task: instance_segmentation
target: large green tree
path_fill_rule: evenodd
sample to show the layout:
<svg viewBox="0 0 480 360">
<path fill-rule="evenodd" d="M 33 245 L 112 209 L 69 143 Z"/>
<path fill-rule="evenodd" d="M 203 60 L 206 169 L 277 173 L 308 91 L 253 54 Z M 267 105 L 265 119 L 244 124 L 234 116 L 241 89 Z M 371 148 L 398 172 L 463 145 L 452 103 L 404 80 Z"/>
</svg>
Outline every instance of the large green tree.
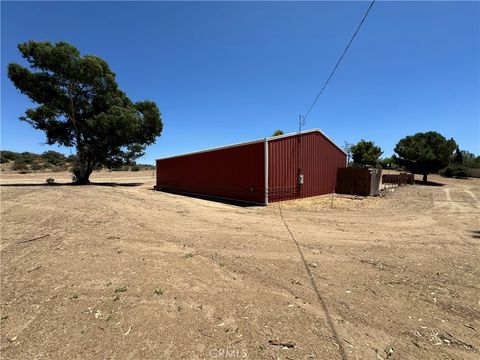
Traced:
<svg viewBox="0 0 480 360">
<path fill-rule="evenodd" d="M 464 150 L 460 151 L 462 152 L 463 161 L 464 165 L 470 168 L 480 168 L 480 156 L 476 156 L 472 153 Z"/>
<path fill-rule="evenodd" d="M 436 172 L 446 167 L 449 163 L 456 148 L 456 142 L 452 139 L 448 140 L 439 133 L 431 131 L 432 132 L 418 133 L 412 136 L 407 136 L 399 141 L 394 150 L 396 154 L 395 158 L 395 162 L 401 166 L 414 173 L 423 174 L 423 183 L 426 183 L 428 174 Z"/>
<path fill-rule="evenodd" d="M 374 142 L 361 139 L 356 145 L 351 145 L 350 150 L 352 155 L 352 159 L 354 164 L 364 166 L 369 165 L 373 166 L 376 165 L 379 159 L 383 152 L 379 146 L 375 146 Z"/>
<path fill-rule="evenodd" d="M 81 56 L 79 50 L 66 42 L 57 43 L 29 41 L 18 45 L 21 55 L 29 63 L 29 68 L 13 63 L 8 65 L 8 76 L 17 88 L 39 106 L 27 109 L 25 114 L 20 119 L 29 123 L 35 128 L 45 132 L 48 144 L 58 144 L 68 147 L 75 147 L 77 152 L 77 163 L 74 169 L 77 184 L 86 184 L 95 166 L 131 161 L 142 155 L 146 146 L 152 144 L 161 133 L 163 125 L 158 107 L 153 101 L 132 102 L 118 87 L 113 73 L 106 62 L 97 56 L 89 55 Z"/>
</svg>

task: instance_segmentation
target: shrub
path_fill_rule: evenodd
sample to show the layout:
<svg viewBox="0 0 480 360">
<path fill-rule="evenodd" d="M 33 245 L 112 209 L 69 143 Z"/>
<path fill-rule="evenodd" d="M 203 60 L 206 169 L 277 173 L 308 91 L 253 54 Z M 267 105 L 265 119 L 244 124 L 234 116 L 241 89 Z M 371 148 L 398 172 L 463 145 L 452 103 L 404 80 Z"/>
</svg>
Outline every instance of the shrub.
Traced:
<svg viewBox="0 0 480 360">
<path fill-rule="evenodd" d="M 35 164 L 31 165 L 31 170 L 38 171 L 38 170 L 42 170 L 46 168 L 47 167 L 43 164 L 33 163 Z"/>
<path fill-rule="evenodd" d="M 47 178 L 46 180 L 47 184 L 52 184 L 56 181 L 52 178 Z"/>
<path fill-rule="evenodd" d="M 130 169 L 130 170 L 135 172 L 140 171 L 140 167 L 137 165 L 133 165 Z"/>
<path fill-rule="evenodd" d="M 470 175 L 471 177 L 480 178 L 480 168 L 471 168 L 470 170 L 469 168 Z"/>
<path fill-rule="evenodd" d="M 16 158 L 15 157 L 15 162 L 20 162 L 28 164 L 33 164 L 38 155 L 30 152 L 23 152 L 19 154 L 18 154 Z"/>
<path fill-rule="evenodd" d="M 439 174 L 442 176 L 447 177 L 452 177 L 453 175 L 453 170 L 451 166 L 445 168 L 441 170 L 440 170 Z"/>
<path fill-rule="evenodd" d="M 69 155 L 66 160 L 67 160 L 67 162 L 74 164 L 77 162 L 77 155 Z"/>
<path fill-rule="evenodd" d="M 49 163 L 53 165 L 60 165 L 65 163 L 66 159 L 65 155 L 55 151 L 50 150 L 42 153 L 41 156 L 44 161 Z"/>
<path fill-rule="evenodd" d="M 13 151 L 2 150 L 1 153 L 1 157 L 6 159 L 12 161 L 16 160 L 18 153 L 12 152 Z"/>
<path fill-rule="evenodd" d="M 468 168 L 461 164 L 450 164 L 450 165 L 440 171 L 440 175 L 446 177 L 465 178 L 470 176 L 470 171 Z"/>
<path fill-rule="evenodd" d="M 58 172 L 67 171 L 69 168 L 69 166 L 65 164 L 61 164 L 63 165 L 56 166 L 53 168 L 52 169 L 53 172 Z"/>
<path fill-rule="evenodd" d="M 26 163 L 17 161 L 14 161 L 14 163 L 11 169 L 15 171 L 26 170 L 28 170 L 28 167 Z"/>
<path fill-rule="evenodd" d="M 124 165 L 118 165 L 120 166 L 115 166 L 110 168 L 110 171 L 128 171 L 129 169 L 129 167 Z"/>
<path fill-rule="evenodd" d="M 8 159 L 2 155 L 0 155 L 0 163 L 8 163 L 9 161 L 9 159 Z"/>
</svg>

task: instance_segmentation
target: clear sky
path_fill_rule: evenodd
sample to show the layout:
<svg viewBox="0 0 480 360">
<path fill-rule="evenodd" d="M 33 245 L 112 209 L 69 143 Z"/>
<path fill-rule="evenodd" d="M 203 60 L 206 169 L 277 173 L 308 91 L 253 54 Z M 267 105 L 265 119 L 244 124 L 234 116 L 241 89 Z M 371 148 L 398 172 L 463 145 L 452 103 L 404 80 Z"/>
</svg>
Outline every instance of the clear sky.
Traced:
<svg viewBox="0 0 480 360">
<path fill-rule="evenodd" d="M 48 150 L 43 133 L 18 120 L 31 102 L 16 90 L 6 76 L 6 65 L 11 62 L 23 62 L 16 47 L 18 43 L 30 40 L 67 41 L 78 47 L 83 54 L 95 54 L 105 59 L 116 74 L 119 85 L 133 101 L 149 99 L 157 103 L 162 113 L 165 129 L 156 144 L 149 147 L 141 162 L 152 163 L 155 158 L 269 136 L 277 127 L 289 133 L 298 129 L 298 115 L 308 109 L 366 10 L 369 2 L 141 2 L 60 2 L 1 2 L 1 149 L 41 152 Z M 480 154 L 480 55 L 480 2 L 403 2 L 377 2 L 331 82 L 307 120 L 305 129 L 320 128 L 339 145 L 355 142 L 362 138 L 375 141 L 390 156 L 399 138 L 417 132 L 434 130 L 456 140 L 462 149 Z"/>
</svg>

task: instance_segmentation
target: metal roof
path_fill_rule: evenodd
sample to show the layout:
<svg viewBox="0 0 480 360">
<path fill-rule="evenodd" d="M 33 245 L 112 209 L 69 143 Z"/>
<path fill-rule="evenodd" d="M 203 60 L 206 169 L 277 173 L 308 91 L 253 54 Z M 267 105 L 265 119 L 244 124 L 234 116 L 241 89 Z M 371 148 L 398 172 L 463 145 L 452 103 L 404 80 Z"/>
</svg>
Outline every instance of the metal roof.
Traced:
<svg viewBox="0 0 480 360">
<path fill-rule="evenodd" d="M 268 137 L 256 140 L 249 141 L 232 144 L 195 151 L 156 159 L 157 160 L 161 160 L 179 157 L 196 154 L 208 152 L 230 148 L 235 147 L 247 145 L 257 143 L 276 140 L 288 137 L 296 136 L 300 134 L 304 134 L 308 133 L 317 132 L 324 136 L 331 143 L 346 155 L 347 155 L 345 151 L 319 129 L 315 127 L 315 129 L 306 130 L 301 132 L 294 132 L 286 134 L 275 136 Z"/>
</svg>

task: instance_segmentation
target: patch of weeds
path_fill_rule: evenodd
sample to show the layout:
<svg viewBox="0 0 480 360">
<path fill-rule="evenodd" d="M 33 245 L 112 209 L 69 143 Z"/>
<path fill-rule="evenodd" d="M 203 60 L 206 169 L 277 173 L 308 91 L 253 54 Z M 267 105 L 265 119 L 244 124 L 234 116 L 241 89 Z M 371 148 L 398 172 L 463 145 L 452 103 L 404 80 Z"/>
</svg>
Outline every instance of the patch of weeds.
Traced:
<svg viewBox="0 0 480 360">
<path fill-rule="evenodd" d="M 127 286 L 121 286 L 123 287 L 119 287 L 115 289 L 115 292 L 126 292 L 128 290 Z"/>
<path fill-rule="evenodd" d="M 226 264 L 222 261 L 220 262 L 219 263 L 220 268 L 221 267 L 225 267 Z"/>
<path fill-rule="evenodd" d="M 177 308 L 177 309 L 179 313 L 182 309 L 180 305 L 178 305 Z"/>
<path fill-rule="evenodd" d="M 113 301 L 117 301 L 121 299 L 120 298 L 119 295 L 116 295 L 113 299 Z"/>
<path fill-rule="evenodd" d="M 85 333 L 85 330 L 81 330 L 80 333 L 83 334 Z"/>
<path fill-rule="evenodd" d="M 110 286 L 112 283 L 110 280 L 106 285 L 106 286 Z"/>
<path fill-rule="evenodd" d="M 158 295 L 162 295 L 163 293 L 162 289 L 157 288 L 157 289 L 154 290 L 154 294 Z"/>
<path fill-rule="evenodd" d="M 108 317 L 104 320 L 109 321 L 112 317 L 112 315 L 108 315 Z"/>
<path fill-rule="evenodd" d="M 191 258 L 194 256 L 193 253 L 188 253 L 184 255 L 185 260 L 186 259 Z"/>
<path fill-rule="evenodd" d="M 4 316 L 3 317 L 2 315 L 1 320 L 5 320 L 9 318 L 9 316 L 7 315 Z"/>
<path fill-rule="evenodd" d="M 75 294 L 71 297 L 74 299 L 78 299 L 78 297 L 79 297 L 77 293 L 73 293 Z"/>
</svg>

